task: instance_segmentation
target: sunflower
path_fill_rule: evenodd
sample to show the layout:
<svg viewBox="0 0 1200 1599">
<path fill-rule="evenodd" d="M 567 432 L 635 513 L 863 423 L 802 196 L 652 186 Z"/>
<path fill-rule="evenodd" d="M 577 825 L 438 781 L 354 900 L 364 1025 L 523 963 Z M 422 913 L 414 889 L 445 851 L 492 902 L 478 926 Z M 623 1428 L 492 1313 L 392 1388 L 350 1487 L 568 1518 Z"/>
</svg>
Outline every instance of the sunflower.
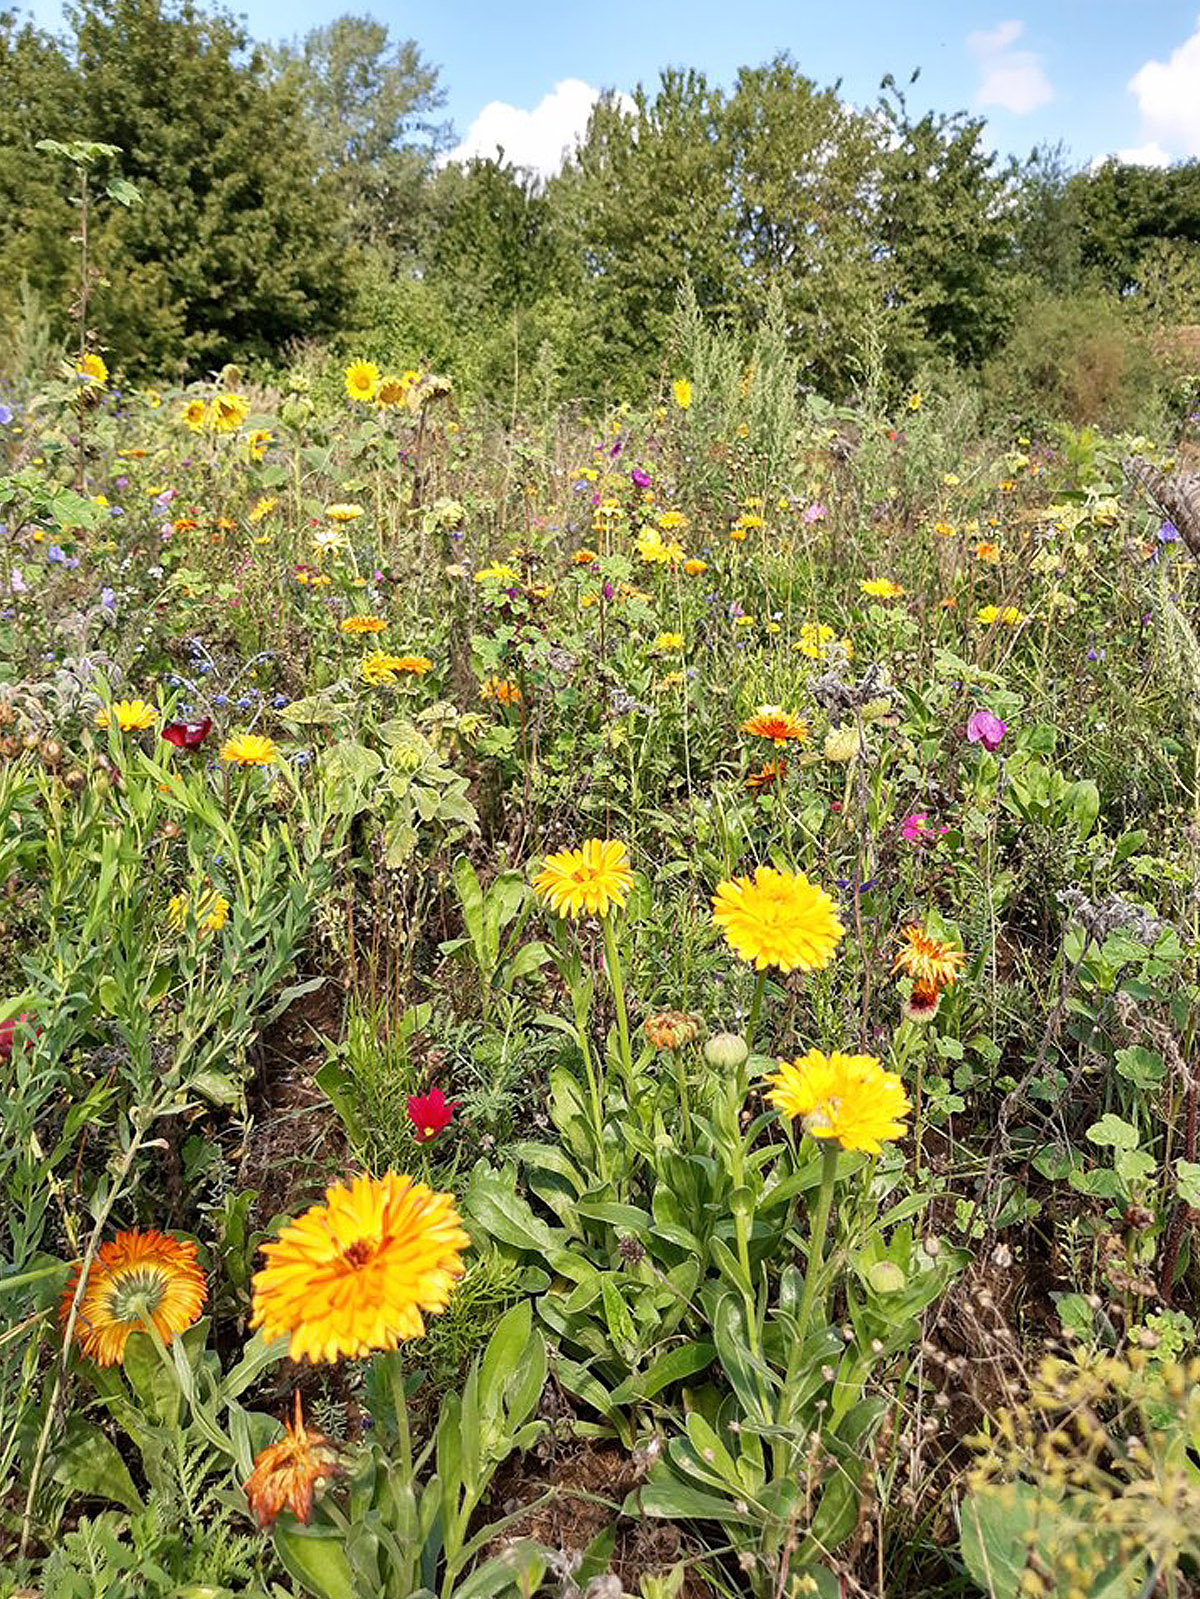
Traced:
<svg viewBox="0 0 1200 1599">
<path fill-rule="evenodd" d="M 406 376 L 385 375 L 379 381 L 374 397 L 378 405 L 385 408 L 395 408 L 404 404 L 410 387 L 411 379 Z"/>
<path fill-rule="evenodd" d="M 340 629 L 343 633 L 355 635 L 378 634 L 385 630 L 387 626 L 386 619 L 369 614 L 355 614 L 345 618 L 340 624 Z"/>
<path fill-rule="evenodd" d="M 247 441 L 250 457 L 255 461 L 262 461 L 265 456 L 266 450 L 272 441 L 272 433 L 267 429 L 255 429 L 249 435 Z"/>
<path fill-rule="evenodd" d="M 207 408 L 205 402 L 200 399 L 194 399 L 187 402 L 182 413 L 182 419 L 192 432 L 200 432 L 204 427 L 207 416 Z"/>
<path fill-rule="evenodd" d="M 319 1482 L 342 1474 L 337 1448 L 332 1441 L 319 1432 L 307 1430 L 304 1423 L 301 1395 L 298 1389 L 294 1396 L 294 1422 L 284 1424 L 284 1436 L 255 1455 L 252 1473 L 243 1486 L 243 1491 L 260 1528 L 264 1530 L 272 1524 L 281 1511 L 286 1508 L 305 1525 L 311 1517 L 314 1489 Z"/>
<path fill-rule="evenodd" d="M 268 737 L 244 732 L 231 737 L 220 749 L 220 758 L 225 762 L 242 766 L 266 766 L 278 759 L 278 749 L 273 740 Z"/>
<path fill-rule="evenodd" d="M 776 706 L 763 706 L 740 727 L 742 732 L 769 740 L 778 748 L 784 748 L 789 740 L 804 744 L 809 738 L 809 728 L 805 721 Z"/>
<path fill-rule="evenodd" d="M 899 1075 L 885 1071 L 874 1056 L 811 1051 L 794 1062 L 780 1061 L 768 1098 L 786 1116 L 802 1119 L 806 1131 L 819 1139 L 835 1139 L 843 1149 L 880 1154 L 883 1141 L 902 1137 L 906 1131 L 904 1120 L 911 1108 Z"/>
<path fill-rule="evenodd" d="M 554 914 L 577 919 L 582 912 L 605 917 L 611 908 L 622 909 L 633 882 L 626 845 L 619 841 L 589 839 L 578 849 L 547 856 L 543 869 L 533 880 L 534 889 L 545 898 Z"/>
<path fill-rule="evenodd" d="M 89 351 L 80 357 L 75 369 L 76 376 L 89 386 L 104 387 L 107 383 L 109 374 L 106 364 L 98 354 Z"/>
<path fill-rule="evenodd" d="M 956 980 L 958 968 L 965 959 L 965 953 L 928 934 L 919 926 L 912 924 L 903 929 L 901 936 L 905 942 L 893 965 L 893 971 L 903 973 L 917 982 L 940 989 L 951 986 Z"/>
<path fill-rule="evenodd" d="M 209 421 L 215 432 L 223 434 L 234 433 L 240 429 L 245 421 L 250 409 L 249 402 L 241 395 L 227 394 L 214 397 L 210 405 Z"/>
<path fill-rule="evenodd" d="M 381 374 L 377 365 L 371 361 L 359 360 L 350 364 L 346 369 L 344 377 L 346 393 L 351 400 L 362 403 L 370 403 L 376 396 L 379 387 Z"/>
<path fill-rule="evenodd" d="M 326 507 L 325 514 L 328 519 L 337 523 L 348 523 L 358 519 L 364 514 L 363 506 L 353 503 L 336 503 Z"/>
<path fill-rule="evenodd" d="M 761 971 L 772 965 L 783 971 L 822 969 L 828 964 L 844 931 L 831 898 L 818 886 L 809 882 L 805 875 L 759 865 L 752 879 L 746 876 L 719 883 L 713 903 L 713 920 L 721 927 L 732 950 Z"/>
<path fill-rule="evenodd" d="M 860 590 L 864 595 L 875 598 L 886 599 L 898 598 L 904 595 L 905 591 L 903 587 L 887 579 L 869 579 L 860 581 L 859 586 Z"/>
<path fill-rule="evenodd" d="M 268 1263 L 254 1275 L 251 1327 L 262 1328 L 266 1340 L 289 1335 L 292 1360 L 328 1361 L 396 1348 L 400 1340 L 422 1336 L 426 1328 L 420 1312 L 441 1313 L 462 1270 L 460 1253 L 471 1245 L 449 1194 L 437 1193 L 413 1178 L 389 1172 L 378 1179 L 364 1176 L 329 1186 L 324 1200 L 284 1227 L 277 1242 L 262 1246 Z"/>
<path fill-rule="evenodd" d="M 165 1344 L 197 1321 L 206 1296 L 204 1276 L 198 1262 L 196 1244 L 153 1230 L 119 1231 L 111 1241 L 101 1245 L 92 1264 L 80 1304 L 74 1332 L 83 1354 L 103 1366 L 121 1364 L 129 1335 L 150 1321 Z M 60 1305 L 60 1326 L 66 1327 L 82 1268 L 78 1263 L 64 1289 Z"/>
<path fill-rule="evenodd" d="M 110 707 L 102 707 L 96 711 L 94 721 L 98 728 L 107 729 L 114 717 L 121 732 L 145 729 L 155 726 L 158 714 L 153 706 L 140 699 L 118 701 Z"/>
<path fill-rule="evenodd" d="M 685 411 L 690 408 L 693 396 L 692 384 L 689 379 L 681 377 L 674 380 L 671 385 L 672 395 L 676 405 L 680 409 Z"/>
</svg>

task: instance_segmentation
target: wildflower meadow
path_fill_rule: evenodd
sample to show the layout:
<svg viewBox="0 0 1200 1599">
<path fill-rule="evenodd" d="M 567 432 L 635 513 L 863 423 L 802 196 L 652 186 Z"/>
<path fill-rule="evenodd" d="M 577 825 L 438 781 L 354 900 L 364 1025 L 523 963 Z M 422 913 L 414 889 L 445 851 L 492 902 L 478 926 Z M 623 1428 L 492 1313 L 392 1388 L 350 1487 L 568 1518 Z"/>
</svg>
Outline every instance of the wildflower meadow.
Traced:
<svg viewBox="0 0 1200 1599">
<path fill-rule="evenodd" d="M 62 339 L 0 366 L 0 1589 L 5 1599 L 534 1599 L 844 1599 L 937 1596 L 1181 1599 L 1200 1591 L 1200 1151 L 1200 578 L 1200 373 L 1159 368 L 1152 413 L 1082 420 L 1050 384 L 1027 409 L 932 351 L 891 362 L 885 324 L 816 372 L 777 293 L 760 320 L 719 315 L 679 271 L 646 380 L 601 397 L 490 391 L 404 328 L 288 343 L 208 366 L 205 343 L 155 373 L 119 345 L 111 289 L 90 276 L 86 225 L 60 242 L 81 273 Z M 80 219 L 118 229 L 154 192 L 107 144 L 54 146 Z"/>
</svg>

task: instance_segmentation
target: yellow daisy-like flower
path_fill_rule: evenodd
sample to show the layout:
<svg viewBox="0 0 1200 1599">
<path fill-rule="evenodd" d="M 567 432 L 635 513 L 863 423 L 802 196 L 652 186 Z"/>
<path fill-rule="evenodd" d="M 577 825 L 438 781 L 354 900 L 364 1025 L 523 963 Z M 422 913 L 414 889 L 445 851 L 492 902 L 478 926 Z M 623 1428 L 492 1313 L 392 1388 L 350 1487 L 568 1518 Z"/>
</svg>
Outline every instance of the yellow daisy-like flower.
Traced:
<svg viewBox="0 0 1200 1599">
<path fill-rule="evenodd" d="M 638 555 L 645 563 L 666 565 L 683 559 L 684 553 L 682 546 L 677 541 L 663 541 L 658 528 L 645 528 L 639 535 L 636 546 Z"/>
<path fill-rule="evenodd" d="M 77 377 L 83 380 L 89 386 L 103 387 L 107 384 L 109 373 L 106 364 L 98 354 L 89 351 L 80 358 L 75 369 Z"/>
<path fill-rule="evenodd" d="M 695 557 L 686 559 L 683 565 L 683 569 L 686 575 L 693 576 L 699 576 L 708 570 L 708 564 L 701 559 Z"/>
<path fill-rule="evenodd" d="M 919 410 L 923 403 L 923 394 L 919 391 L 915 391 L 908 396 L 907 406 L 910 411 L 915 412 Z"/>
<path fill-rule="evenodd" d="M 399 675 L 422 676 L 432 670 L 433 662 L 427 657 L 415 655 L 398 655 L 377 651 L 366 655 L 360 665 L 360 674 L 366 682 L 377 685 L 394 681 Z"/>
<path fill-rule="evenodd" d="M 238 431 L 245 421 L 250 409 L 249 403 L 242 395 L 218 395 L 212 400 L 209 410 L 209 423 L 217 433 L 226 434 Z"/>
<path fill-rule="evenodd" d="M 592 564 L 599 559 L 598 553 L 588 548 L 581 548 L 572 555 L 572 565 L 584 566 Z"/>
<path fill-rule="evenodd" d="M 231 903 L 221 894 L 214 890 L 200 892 L 193 907 L 189 894 L 183 892 L 172 896 L 168 903 L 168 925 L 175 931 L 185 931 L 191 913 L 197 926 L 207 932 L 218 932 L 227 922 Z"/>
<path fill-rule="evenodd" d="M 999 607 L 994 604 L 989 604 L 979 608 L 976 613 L 976 622 L 989 627 L 998 621 L 1000 613 Z"/>
<path fill-rule="evenodd" d="M 982 541 L 975 546 L 974 553 L 978 559 L 993 564 L 999 563 L 1001 555 L 1000 546 L 993 541 Z"/>
<path fill-rule="evenodd" d="M 684 636 L 678 633 L 664 632 L 658 635 L 651 647 L 652 653 L 665 653 L 681 651 L 684 647 Z"/>
<path fill-rule="evenodd" d="M 533 886 L 546 900 L 555 915 L 577 919 L 583 913 L 605 917 L 611 908 L 622 909 L 633 881 L 626 845 L 620 841 L 589 839 L 578 849 L 561 852 L 547 857 L 542 871 L 534 877 Z"/>
<path fill-rule="evenodd" d="M 378 634 L 385 630 L 387 626 L 386 619 L 372 614 L 356 614 L 343 619 L 340 625 L 340 629 L 343 633 L 355 635 L 372 634 Z"/>
<path fill-rule="evenodd" d="M 511 565 L 493 562 L 488 566 L 480 569 L 474 575 L 474 581 L 479 584 L 492 582 L 505 587 L 517 586 L 520 582 L 520 575 Z"/>
<path fill-rule="evenodd" d="M 344 376 L 346 394 L 351 400 L 361 403 L 369 403 L 375 399 L 379 387 L 381 376 L 378 366 L 371 361 L 359 360 L 352 363 L 346 368 Z"/>
<path fill-rule="evenodd" d="M 114 717 L 121 732 L 146 729 L 154 726 L 157 720 L 157 710 L 147 702 L 140 699 L 118 701 L 110 707 L 102 707 L 96 711 L 94 721 L 98 728 L 107 729 Z"/>
<path fill-rule="evenodd" d="M 265 766 L 273 763 L 278 757 L 278 749 L 272 738 L 249 733 L 232 736 L 220 749 L 220 758 L 227 763 L 243 766 Z"/>
<path fill-rule="evenodd" d="M 323 1363 L 396 1348 L 401 1340 L 421 1337 L 426 1329 L 422 1313 L 441 1313 L 462 1271 L 461 1252 L 471 1246 L 449 1193 L 437 1193 L 411 1177 L 389 1172 L 379 1178 L 363 1177 L 330 1185 L 323 1201 L 283 1228 L 278 1241 L 262 1246 L 267 1264 L 254 1275 L 251 1327 L 261 1328 L 266 1340 L 289 1336 L 289 1357 Z"/>
<path fill-rule="evenodd" d="M 899 1076 L 883 1069 L 876 1057 L 812 1050 L 794 1062 L 780 1061 L 768 1098 L 785 1116 L 798 1118 L 815 1138 L 836 1140 L 843 1149 L 873 1154 L 881 1154 L 882 1142 L 903 1137 L 911 1106 Z"/>
<path fill-rule="evenodd" d="M 257 525 L 274 510 L 278 503 L 277 497 L 271 496 L 263 496 L 258 499 L 248 514 L 248 520 L 251 525 Z"/>
<path fill-rule="evenodd" d="M 835 644 L 839 644 L 846 654 L 847 659 L 853 659 L 853 645 L 847 637 L 839 639 L 835 628 L 827 624 L 808 622 L 801 625 L 797 642 L 795 647 L 799 653 L 810 659 L 823 663 L 830 655 L 830 647 Z"/>
<path fill-rule="evenodd" d="M 956 528 L 951 524 L 945 521 L 937 521 L 934 525 L 934 533 L 940 537 L 951 538 L 955 537 L 957 532 Z"/>
<path fill-rule="evenodd" d="M 676 509 L 669 509 L 661 512 L 657 519 L 657 526 L 664 531 L 675 531 L 688 528 L 691 520 L 683 513 Z"/>
<path fill-rule="evenodd" d="M 249 453 L 252 459 L 256 461 L 262 461 L 265 456 L 266 450 L 272 441 L 272 433 L 267 429 L 255 429 L 249 435 L 247 441 Z"/>
<path fill-rule="evenodd" d="M 349 523 L 361 517 L 364 513 L 362 506 L 354 503 L 343 503 L 339 502 L 326 507 L 325 514 L 328 519 L 336 523 L 344 524 Z"/>
<path fill-rule="evenodd" d="M 404 405 L 412 379 L 406 376 L 386 375 L 379 380 L 374 397 L 377 404 L 384 408 L 395 408 Z"/>
<path fill-rule="evenodd" d="M 521 704 L 522 696 L 519 685 L 513 680 L 492 676 L 480 685 L 480 697 L 485 700 L 492 700 L 501 705 Z"/>
<path fill-rule="evenodd" d="M 713 920 L 721 927 L 732 950 L 760 971 L 773 966 L 784 972 L 823 969 L 829 963 L 844 932 L 831 897 L 802 873 L 783 872 L 768 866 L 757 867 L 753 879 L 745 875 L 719 884 L 713 902 Z"/>
<path fill-rule="evenodd" d="M 73 1333 L 84 1355 L 103 1367 L 121 1363 L 129 1336 L 151 1322 L 165 1344 L 198 1320 L 207 1293 L 195 1243 L 178 1240 L 157 1230 L 118 1232 L 113 1239 L 101 1245 L 90 1268 Z M 65 1329 L 81 1273 L 81 1264 L 77 1264 L 63 1291 L 60 1307 L 60 1325 Z"/>
<path fill-rule="evenodd" d="M 200 399 L 194 399 L 186 403 L 182 415 L 182 419 L 193 432 L 200 432 L 204 427 L 207 417 L 207 408 L 205 402 Z"/>
<path fill-rule="evenodd" d="M 680 409 L 685 411 L 690 408 L 693 396 L 692 382 L 686 378 L 677 378 L 671 383 L 672 395 L 676 405 Z"/>
<path fill-rule="evenodd" d="M 784 748 L 788 741 L 807 742 L 809 735 L 808 724 L 801 718 L 776 706 L 763 706 L 740 727 L 742 732 L 769 740 L 778 748 Z"/>
<path fill-rule="evenodd" d="M 965 959 L 965 953 L 928 934 L 919 925 L 913 924 L 903 929 L 901 934 L 904 944 L 893 965 L 893 972 L 902 972 L 916 982 L 939 988 L 949 987 L 955 982 L 959 967 Z"/>
<path fill-rule="evenodd" d="M 1007 606 L 1000 612 L 1000 619 L 1003 624 L 1011 627 L 1019 625 L 1027 619 L 1025 614 L 1017 606 Z"/>
<path fill-rule="evenodd" d="M 904 596 L 905 591 L 903 587 L 887 579 L 870 579 L 860 580 L 859 587 L 863 594 L 873 598 L 888 599 Z"/>
</svg>

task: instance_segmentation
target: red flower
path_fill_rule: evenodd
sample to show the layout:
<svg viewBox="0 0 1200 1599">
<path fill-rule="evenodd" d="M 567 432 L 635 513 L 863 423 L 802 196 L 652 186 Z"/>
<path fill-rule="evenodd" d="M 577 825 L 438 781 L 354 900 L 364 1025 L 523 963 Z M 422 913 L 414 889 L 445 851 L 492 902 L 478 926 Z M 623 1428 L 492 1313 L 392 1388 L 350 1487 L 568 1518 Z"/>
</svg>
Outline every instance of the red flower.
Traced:
<svg viewBox="0 0 1200 1599">
<path fill-rule="evenodd" d="M 457 1107 L 456 1102 L 448 1102 L 440 1088 L 434 1087 L 424 1096 L 409 1096 L 407 1103 L 408 1114 L 413 1125 L 417 1141 L 422 1143 L 433 1139 L 451 1123 L 454 1111 Z"/>
<path fill-rule="evenodd" d="M 171 722 L 162 729 L 162 738 L 177 748 L 192 749 L 199 747 L 209 734 L 212 724 L 208 717 L 196 722 Z"/>
<path fill-rule="evenodd" d="M 0 1060 L 6 1060 L 11 1057 L 15 1032 L 19 1025 L 32 1021 L 30 1013 L 23 1012 L 18 1015 L 0 1023 Z M 41 1031 L 35 1026 L 34 1031 Z"/>
</svg>

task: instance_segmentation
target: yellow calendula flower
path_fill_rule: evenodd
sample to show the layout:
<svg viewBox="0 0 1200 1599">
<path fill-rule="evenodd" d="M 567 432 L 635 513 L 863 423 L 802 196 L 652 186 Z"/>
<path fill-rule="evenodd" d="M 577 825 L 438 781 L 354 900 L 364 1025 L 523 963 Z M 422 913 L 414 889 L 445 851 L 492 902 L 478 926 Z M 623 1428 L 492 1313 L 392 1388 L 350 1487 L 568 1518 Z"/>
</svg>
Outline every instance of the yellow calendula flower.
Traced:
<svg viewBox="0 0 1200 1599">
<path fill-rule="evenodd" d="M 898 598 L 904 595 L 905 591 L 903 587 L 887 579 L 860 580 L 859 587 L 863 594 L 873 598 L 886 599 Z"/>
<path fill-rule="evenodd" d="M 363 507 L 355 503 L 347 503 L 339 502 L 326 507 L 325 514 L 329 520 L 339 524 L 348 524 L 360 518 L 364 513 Z"/>
<path fill-rule="evenodd" d="M 1000 620 L 1005 626 L 1015 627 L 1027 620 L 1026 614 L 1015 606 L 1007 606 L 1000 612 Z"/>
<path fill-rule="evenodd" d="M 713 917 L 734 952 L 761 971 L 773 966 L 784 972 L 824 969 L 845 932 L 829 894 L 800 874 L 759 865 L 752 878 L 745 876 L 719 883 L 713 903 Z"/>
<path fill-rule="evenodd" d="M 206 1297 L 205 1278 L 199 1264 L 197 1245 L 154 1230 L 119 1231 L 112 1240 L 100 1245 L 90 1270 L 72 1334 L 86 1357 L 103 1367 L 122 1363 L 129 1336 L 151 1323 L 165 1345 L 196 1322 Z M 63 1290 L 59 1309 L 60 1325 L 66 1328 L 82 1269 L 77 1263 Z"/>
<path fill-rule="evenodd" d="M 690 524 L 690 519 L 683 513 L 675 509 L 669 509 L 660 513 L 657 519 L 657 525 L 663 531 L 673 531 L 686 529 Z"/>
<path fill-rule="evenodd" d="M 102 707 L 96 711 L 94 721 L 98 728 L 107 729 L 114 718 L 121 732 L 152 728 L 157 720 L 157 712 L 154 706 L 141 699 L 118 701 L 110 707 Z"/>
<path fill-rule="evenodd" d="M 279 501 L 273 496 L 262 496 L 255 503 L 248 514 L 247 520 L 253 525 L 259 525 L 276 507 Z"/>
<path fill-rule="evenodd" d="M 279 751 L 273 740 L 265 736 L 246 733 L 233 736 L 220 749 L 220 759 L 228 763 L 243 766 L 263 766 L 271 764 L 278 758 Z"/>
<path fill-rule="evenodd" d="M 344 633 L 353 635 L 378 634 L 385 630 L 388 624 L 384 618 L 371 614 L 357 614 L 344 618 L 340 624 L 340 630 Z"/>
<path fill-rule="evenodd" d="M 899 1076 L 883 1069 L 876 1057 L 812 1050 L 794 1062 L 780 1061 L 767 1098 L 786 1116 L 802 1121 L 805 1130 L 818 1139 L 834 1139 L 843 1149 L 879 1155 L 883 1142 L 903 1137 L 911 1107 Z"/>
<path fill-rule="evenodd" d="M 846 637 L 839 638 L 836 629 L 832 625 L 807 622 L 801 625 L 795 649 L 807 658 L 820 662 L 827 661 L 833 648 L 841 648 L 848 660 L 853 658 L 854 651 L 851 641 Z"/>
<path fill-rule="evenodd" d="M 1001 608 L 995 604 L 989 604 L 979 608 L 976 613 L 976 621 L 983 626 L 992 626 L 998 622 L 1013 628 L 1028 619 L 1016 606 L 1008 606 Z"/>
<path fill-rule="evenodd" d="M 920 410 L 923 404 L 924 397 L 920 391 L 914 391 L 908 396 L 907 403 L 907 407 L 912 413 Z"/>
<path fill-rule="evenodd" d="M 689 379 L 682 377 L 674 380 L 671 386 L 673 399 L 678 408 L 685 411 L 689 409 L 692 403 L 693 393 L 692 384 Z"/>
<path fill-rule="evenodd" d="M 623 908 L 633 881 L 626 845 L 619 841 L 589 839 L 580 848 L 550 855 L 533 881 L 534 889 L 546 900 L 554 915 L 576 919 L 582 914 L 607 916 L 610 910 Z"/>
<path fill-rule="evenodd" d="M 193 432 L 199 432 L 203 430 L 207 417 L 207 410 L 206 403 L 200 399 L 194 399 L 186 403 L 182 415 L 182 419 Z"/>
<path fill-rule="evenodd" d="M 495 562 L 481 569 L 474 574 L 474 581 L 479 584 L 492 583 L 505 587 L 517 586 L 520 582 L 520 575 L 514 568 L 506 564 Z"/>
<path fill-rule="evenodd" d="M 369 403 L 375 399 L 380 382 L 381 375 L 378 366 L 371 361 L 359 360 L 350 364 L 346 369 L 344 376 L 346 394 L 351 400 L 361 403 Z"/>
<path fill-rule="evenodd" d="M 637 540 L 636 549 L 641 559 L 648 564 L 668 565 L 683 559 L 684 553 L 682 546 L 677 542 L 663 540 L 657 528 L 648 527 L 642 530 Z"/>
<path fill-rule="evenodd" d="M 283 1228 L 277 1241 L 262 1246 L 267 1263 L 253 1277 L 251 1326 L 262 1330 L 265 1340 L 288 1336 L 290 1359 L 328 1362 L 396 1348 L 401 1341 L 424 1335 L 424 1315 L 443 1312 L 463 1269 L 461 1253 L 471 1246 L 450 1193 L 439 1193 L 408 1176 L 389 1172 L 378 1178 L 363 1176 L 330 1185 L 323 1201 Z"/>
<path fill-rule="evenodd" d="M 1001 555 L 1000 546 L 992 541 L 981 541 L 975 547 L 974 553 L 978 559 L 993 564 L 998 563 Z"/>
<path fill-rule="evenodd" d="M 652 653 L 670 653 L 680 651 L 684 648 L 684 636 L 678 633 L 664 632 L 658 635 L 651 647 Z"/>
<path fill-rule="evenodd" d="M 423 676 L 433 669 L 433 661 L 426 657 L 412 654 L 400 655 L 377 651 L 366 655 L 360 665 L 360 674 L 365 681 L 375 685 L 391 682 L 402 676 Z"/>
<path fill-rule="evenodd" d="M 937 536 L 948 538 L 952 538 L 956 536 L 957 532 L 956 528 L 950 523 L 943 521 L 939 521 L 934 524 L 934 531 Z"/>
<path fill-rule="evenodd" d="M 108 369 L 102 358 L 94 352 L 88 351 L 78 361 L 75 369 L 77 378 L 81 379 L 87 385 L 101 388 L 107 385 L 109 374 Z"/>
</svg>

